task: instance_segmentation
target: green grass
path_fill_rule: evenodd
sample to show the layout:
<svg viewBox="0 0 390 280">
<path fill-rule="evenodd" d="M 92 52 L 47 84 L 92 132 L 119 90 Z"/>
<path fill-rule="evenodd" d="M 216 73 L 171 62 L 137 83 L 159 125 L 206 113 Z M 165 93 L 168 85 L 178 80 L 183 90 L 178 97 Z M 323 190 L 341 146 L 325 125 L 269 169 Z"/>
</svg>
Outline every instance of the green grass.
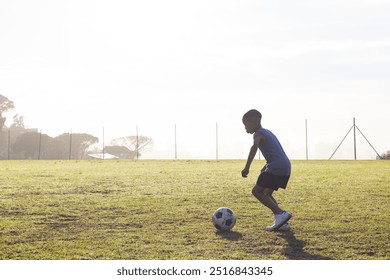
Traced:
<svg viewBox="0 0 390 280">
<path fill-rule="evenodd" d="M 1 161 L 0 168 L 0 259 L 161 259 L 390 259 L 390 161 L 292 161 L 293 173 L 287 190 L 280 190 L 274 195 L 282 207 L 293 213 L 290 233 L 275 233 L 264 231 L 265 227 L 273 222 L 272 214 L 251 195 L 251 189 L 264 162 L 254 161 L 249 176 L 245 179 L 239 176 L 245 161 L 19 161 Z M 226 206 L 234 210 L 238 218 L 237 223 L 232 232 L 224 234 L 217 233 L 211 222 L 211 216 L 216 208 Z"/>
</svg>

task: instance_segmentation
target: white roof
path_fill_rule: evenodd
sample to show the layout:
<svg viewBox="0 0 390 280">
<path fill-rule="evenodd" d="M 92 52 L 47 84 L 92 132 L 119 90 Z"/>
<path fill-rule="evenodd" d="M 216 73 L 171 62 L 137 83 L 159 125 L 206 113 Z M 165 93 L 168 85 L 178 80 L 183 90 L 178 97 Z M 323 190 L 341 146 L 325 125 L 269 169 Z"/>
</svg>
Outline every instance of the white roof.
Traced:
<svg viewBox="0 0 390 280">
<path fill-rule="evenodd" d="M 93 158 L 100 159 L 117 159 L 118 157 L 108 153 L 96 153 L 94 154 L 89 154 L 87 155 Z"/>
</svg>

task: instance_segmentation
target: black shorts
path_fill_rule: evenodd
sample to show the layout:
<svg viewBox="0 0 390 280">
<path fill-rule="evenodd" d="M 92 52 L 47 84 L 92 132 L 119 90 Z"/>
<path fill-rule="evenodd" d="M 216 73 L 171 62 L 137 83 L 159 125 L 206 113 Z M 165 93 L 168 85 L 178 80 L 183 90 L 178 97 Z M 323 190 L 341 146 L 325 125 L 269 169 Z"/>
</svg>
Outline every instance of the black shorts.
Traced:
<svg viewBox="0 0 390 280">
<path fill-rule="evenodd" d="M 260 187 L 265 188 L 269 188 L 274 190 L 278 190 L 279 188 L 286 189 L 290 176 L 279 176 L 272 174 L 268 172 L 262 172 L 259 176 L 256 184 Z"/>
</svg>

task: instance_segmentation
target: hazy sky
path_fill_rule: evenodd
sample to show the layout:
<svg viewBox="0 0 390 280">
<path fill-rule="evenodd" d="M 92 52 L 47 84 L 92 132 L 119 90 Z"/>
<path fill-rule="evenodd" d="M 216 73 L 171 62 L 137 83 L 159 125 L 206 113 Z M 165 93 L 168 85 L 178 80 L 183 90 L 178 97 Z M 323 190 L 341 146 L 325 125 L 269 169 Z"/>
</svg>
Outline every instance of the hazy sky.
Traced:
<svg viewBox="0 0 390 280">
<path fill-rule="evenodd" d="M 172 138 L 174 123 L 178 125 L 178 138 L 182 140 L 182 148 L 202 151 L 202 140 L 196 140 L 197 146 L 184 139 L 200 139 L 203 132 L 201 124 L 207 124 L 207 138 L 215 138 L 215 122 L 220 123 L 220 143 L 226 143 L 226 152 L 244 144 L 238 155 L 245 158 L 251 140 L 241 125 L 241 115 L 251 108 L 258 108 L 264 115 L 264 126 L 278 132 L 289 154 L 296 158 L 304 158 L 304 120 L 309 119 L 313 155 L 324 147 L 332 147 L 340 142 L 352 124 L 352 118 L 356 117 L 362 125 L 361 129 L 381 153 L 390 149 L 390 2 L 385 0 L 306 0 L 207 1 L 159 0 L 140 1 L 94 0 L 56 1 L 1 0 L 0 5 L 0 93 L 15 102 L 16 110 L 7 116 L 10 120 L 15 112 L 25 116 L 26 125 L 38 128 L 51 136 L 70 131 L 95 131 L 98 135 L 103 125 L 108 132 L 128 126 L 130 132 L 138 124 L 142 132 L 151 134 L 156 141 L 155 153 L 171 145 L 172 140 L 158 141 L 157 136 Z M 210 155 L 215 141 L 211 140 Z M 376 156 L 370 153 L 367 158 Z"/>
</svg>

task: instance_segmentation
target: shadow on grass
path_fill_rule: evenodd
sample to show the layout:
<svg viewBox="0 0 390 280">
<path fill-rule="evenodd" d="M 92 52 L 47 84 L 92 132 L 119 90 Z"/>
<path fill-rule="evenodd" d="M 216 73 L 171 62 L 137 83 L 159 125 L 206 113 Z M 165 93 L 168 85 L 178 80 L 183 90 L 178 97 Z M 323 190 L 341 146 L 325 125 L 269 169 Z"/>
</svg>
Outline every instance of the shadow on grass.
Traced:
<svg viewBox="0 0 390 280">
<path fill-rule="evenodd" d="M 287 245 L 287 246 L 284 250 L 284 254 L 288 259 L 295 260 L 331 260 L 332 258 L 325 256 L 324 256 L 317 254 L 312 254 L 305 252 L 304 248 L 306 244 L 306 242 L 302 240 L 297 239 L 292 231 L 288 231 L 288 232 L 279 233 L 278 236 L 286 240 L 288 244 Z"/>
<path fill-rule="evenodd" d="M 241 239 L 242 239 L 243 235 L 241 233 L 233 231 L 216 231 L 216 235 L 218 235 L 225 239 L 233 241 L 237 241 Z"/>
</svg>

